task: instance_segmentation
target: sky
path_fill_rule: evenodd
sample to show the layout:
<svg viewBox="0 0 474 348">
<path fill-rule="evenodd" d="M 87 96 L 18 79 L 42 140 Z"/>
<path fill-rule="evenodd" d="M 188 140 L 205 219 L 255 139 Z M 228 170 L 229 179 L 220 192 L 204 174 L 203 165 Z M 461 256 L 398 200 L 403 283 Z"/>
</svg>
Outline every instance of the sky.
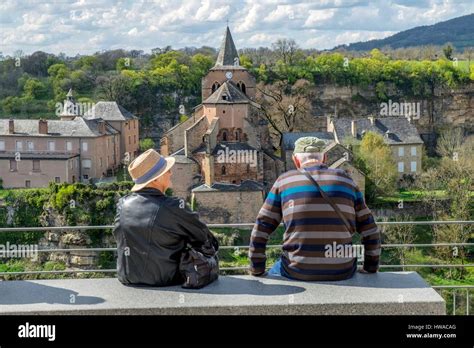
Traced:
<svg viewBox="0 0 474 348">
<path fill-rule="evenodd" d="M 385 0 L 375 1 L 353 0 L 288 0 L 284 1 L 268 0 L 182 0 L 132 0 L 128 1 L 106 0 L 0 0 L 0 51 L 5 55 L 12 55 L 19 49 L 26 55 L 39 50 L 57 54 L 63 52 L 70 56 L 78 54 L 91 54 L 98 51 L 122 48 L 128 50 L 137 49 L 149 53 L 152 48 L 170 46 L 174 48 L 210 46 L 218 48 L 228 21 L 237 48 L 269 46 L 279 38 L 293 38 L 301 48 L 329 49 L 341 44 L 383 38 L 416 26 L 429 25 L 474 12 L 474 0 Z"/>
</svg>

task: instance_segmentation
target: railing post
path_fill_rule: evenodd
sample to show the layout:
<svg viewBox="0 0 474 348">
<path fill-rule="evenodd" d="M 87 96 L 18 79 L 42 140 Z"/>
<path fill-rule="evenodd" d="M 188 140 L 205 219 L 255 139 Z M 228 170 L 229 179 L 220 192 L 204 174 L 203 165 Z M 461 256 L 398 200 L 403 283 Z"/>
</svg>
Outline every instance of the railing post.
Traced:
<svg viewBox="0 0 474 348">
<path fill-rule="evenodd" d="M 453 289 L 453 309 L 452 311 L 454 316 L 456 313 L 456 291 L 457 290 Z"/>
<path fill-rule="evenodd" d="M 469 315 L 469 289 L 466 289 L 466 315 Z"/>
</svg>

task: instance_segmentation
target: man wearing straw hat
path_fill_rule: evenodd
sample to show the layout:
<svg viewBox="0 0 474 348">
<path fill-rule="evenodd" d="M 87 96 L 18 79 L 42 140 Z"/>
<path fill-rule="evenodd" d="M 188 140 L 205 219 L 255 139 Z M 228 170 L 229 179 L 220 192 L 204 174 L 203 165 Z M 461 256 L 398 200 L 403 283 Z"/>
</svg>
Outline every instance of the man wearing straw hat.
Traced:
<svg viewBox="0 0 474 348">
<path fill-rule="evenodd" d="M 128 170 L 135 184 L 132 188 L 131 193 L 121 198 L 117 205 L 117 211 L 113 233 L 117 242 L 118 252 L 117 267 L 118 279 L 125 284 L 138 284 L 158 286 L 176 285 L 183 282 L 179 270 L 179 263 L 181 255 L 187 243 L 197 247 L 209 242 L 212 237 L 211 233 L 205 224 L 200 221 L 197 214 L 188 208 L 183 200 L 165 195 L 166 190 L 171 186 L 171 169 L 175 162 L 174 157 L 162 157 L 156 150 L 150 149 L 143 153 L 130 163 Z"/>
</svg>

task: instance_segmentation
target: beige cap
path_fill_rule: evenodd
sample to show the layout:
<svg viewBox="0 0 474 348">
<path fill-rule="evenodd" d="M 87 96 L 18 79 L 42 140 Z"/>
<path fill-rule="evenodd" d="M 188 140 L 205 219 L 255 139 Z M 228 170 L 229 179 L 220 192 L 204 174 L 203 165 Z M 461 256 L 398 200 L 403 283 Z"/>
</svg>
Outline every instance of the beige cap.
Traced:
<svg viewBox="0 0 474 348">
<path fill-rule="evenodd" d="M 171 157 L 163 157 L 158 152 L 153 149 L 149 149 L 133 160 L 128 167 L 128 170 L 135 184 L 130 191 L 137 191 L 145 187 L 149 183 L 161 176 L 171 169 L 175 162 L 175 158 Z"/>
</svg>

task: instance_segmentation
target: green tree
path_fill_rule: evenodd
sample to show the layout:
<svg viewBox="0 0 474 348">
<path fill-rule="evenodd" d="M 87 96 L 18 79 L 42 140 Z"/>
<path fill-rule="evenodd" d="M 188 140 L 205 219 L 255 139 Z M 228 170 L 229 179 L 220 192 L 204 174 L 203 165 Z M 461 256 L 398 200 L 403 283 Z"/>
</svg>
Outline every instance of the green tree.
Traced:
<svg viewBox="0 0 474 348">
<path fill-rule="evenodd" d="M 140 150 L 143 151 L 143 152 L 148 150 L 149 149 L 153 149 L 155 146 L 155 144 L 153 140 L 149 138 L 145 138 L 145 139 L 140 140 L 139 144 L 140 146 Z"/>
<path fill-rule="evenodd" d="M 385 143 L 383 137 L 376 133 L 368 131 L 364 136 L 360 143 L 357 153 L 358 158 L 363 167 L 362 169 L 366 174 L 367 185 L 366 186 L 366 196 L 368 200 L 372 200 L 381 195 L 389 195 L 394 193 L 396 189 L 396 181 L 398 176 L 390 147 Z"/>
</svg>

